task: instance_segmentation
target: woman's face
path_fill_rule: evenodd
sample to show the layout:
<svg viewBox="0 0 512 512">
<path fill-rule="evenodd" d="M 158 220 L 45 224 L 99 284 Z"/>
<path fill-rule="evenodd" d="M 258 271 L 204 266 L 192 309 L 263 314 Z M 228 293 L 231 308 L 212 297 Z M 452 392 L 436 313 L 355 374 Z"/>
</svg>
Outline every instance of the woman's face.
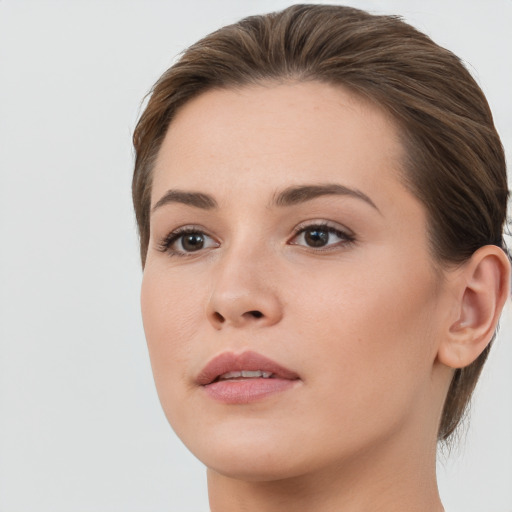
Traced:
<svg viewBox="0 0 512 512">
<path fill-rule="evenodd" d="M 151 235 L 142 288 L 143 319 L 158 395 L 170 423 L 189 449 L 212 470 L 235 477 L 260 480 L 296 476 L 340 464 L 358 454 L 427 438 L 433 443 L 446 382 L 441 380 L 436 354 L 449 294 L 434 268 L 427 244 L 425 208 L 400 182 L 402 151 L 396 127 L 381 110 L 338 87 L 313 83 L 273 84 L 207 92 L 183 106 L 170 126 L 156 162 L 152 195 Z"/>
</svg>

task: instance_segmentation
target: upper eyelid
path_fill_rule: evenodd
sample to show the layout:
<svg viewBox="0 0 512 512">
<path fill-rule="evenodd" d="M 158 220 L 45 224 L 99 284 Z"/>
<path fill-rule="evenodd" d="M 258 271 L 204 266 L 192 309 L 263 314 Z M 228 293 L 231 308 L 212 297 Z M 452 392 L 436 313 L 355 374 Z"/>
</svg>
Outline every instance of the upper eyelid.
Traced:
<svg viewBox="0 0 512 512">
<path fill-rule="evenodd" d="M 309 228 L 316 227 L 327 228 L 342 232 L 348 236 L 354 237 L 355 233 L 350 229 L 344 225 L 337 222 L 324 220 L 313 220 L 305 221 L 297 225 L 294 229 L 294 236 L 305 230 Z"/>
<path fill-rule="evenodd" d="M 187 224 L 180 226 L 169 231 L 167 233 L 162 239 L 167 239 L 184 234 L 197 232 L 202 233 L 212 238 L 216 238 L 203 226 L 194 224 Z"/>
</svg>

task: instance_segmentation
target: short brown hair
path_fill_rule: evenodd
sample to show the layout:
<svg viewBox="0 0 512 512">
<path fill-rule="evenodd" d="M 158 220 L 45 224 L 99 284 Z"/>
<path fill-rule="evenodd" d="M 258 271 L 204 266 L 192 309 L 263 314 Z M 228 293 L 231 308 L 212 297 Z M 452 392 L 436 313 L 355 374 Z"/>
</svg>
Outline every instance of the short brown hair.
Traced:
<svg viewBox="0 0 512 512">
<path fill-rule="evenodd" d="M 485 96 L 460 59 L 396 16 L 377 16 L 354 8 L 325 5 L 296 5 L 279 12 L 261 16 L 251 16 L 208 35 L 185 51 L 178 62 L 165 72 L 152 89 L 150 99 L 136 127 L 133 138 L 136 154 L 133 182 L 133 198 L 140 237 L 141 258 L 144 266 L 150 235 L 149 219 L 153 165 L 169 125 L 180 106 L 207 90 L 242 86 L 272 80 L 318 81 L 340 85 L 380 105 L 390 113 L 399 126 L 406 153 L 404 181 L 411 191 L 426 207 L 430 242 L 433 258 L 442 265 L 463 263 L 480 247 L 491 244 L 505 248 L 502 235 L 506 214 L 508 191 L 504 152 Z M 446 439 L 455 429 L 464 413 L 490 348 L 490 343 L 479 358 L 467 367 L 455 371 L 446 399 L 438 435 L 438 439 Z"/>
</svg>

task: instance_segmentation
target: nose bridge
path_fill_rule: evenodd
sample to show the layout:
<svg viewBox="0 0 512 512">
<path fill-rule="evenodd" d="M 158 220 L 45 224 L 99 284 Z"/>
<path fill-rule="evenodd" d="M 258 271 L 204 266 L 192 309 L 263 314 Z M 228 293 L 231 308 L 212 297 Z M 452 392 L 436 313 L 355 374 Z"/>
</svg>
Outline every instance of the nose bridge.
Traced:
<svg viewBox="0 0 512 512">
<path fill-rule="evenodd" d="M 236 240 L 228 247 L 223 249 L 223 253 L 216 266 L 211 295 L 208 306 L 208 315 L 210 320 L 217 329 L 229 325 L 240 327 L 248 325 L 258 325 L 262 326 L 276 324 L 282 317 L 282 304 L 279 298 L 275 280 L 275 274 L 273 264 L 273 251 L 264 243 L 255 243 L 255 237 L 249 236 Z"/>
</svg>

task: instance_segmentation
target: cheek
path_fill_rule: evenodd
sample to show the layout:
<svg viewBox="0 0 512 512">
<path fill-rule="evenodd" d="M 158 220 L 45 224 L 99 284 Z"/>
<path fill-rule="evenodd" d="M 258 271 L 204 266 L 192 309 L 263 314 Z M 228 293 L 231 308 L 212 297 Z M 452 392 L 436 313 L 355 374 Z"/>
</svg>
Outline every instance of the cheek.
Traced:
<svg viewBox="0 0 512 512">
<path fill-rule="evenodd" d="M 318 274 L 309 281 L 302 281 L 302 286 L 294 290 L 294 296 L 306 298 L 295 304 L 301 308 L 293 315 L 301 320 L 304 342 L 313 345 L 316 349 L 311 361 L 312 366 L 311 379 L 319 383 L 336 403 L 340 403 L 339 396 L 344 394 L 350 408 L 383 407 L 383 393 L 403 409 L 404 401 L 411 401 L 429 380 L 433 361 L 435 357 L 435 336 L 431 329 L 436 307 L 432 276 L 426 271 L 420 272 L 403 264 L 396 268 L 397 261 L 392 258 L 387 266 L 381 261 L 381 269 L 376 272 L 368 272 L 368 268 L 353 267 L 350 273 L 332 272 L 327 278 Z M 314 285 L 322 294 L 307 293 Z"/>
<path fill-rule="evenodd" d="M 144 274 L 141 291 L 141 304 L 142 316 L 148 349 L 156 385 L 159 393 L 163 392 L 163 388 L 170 389 L 166 382 L 171 376 L 175 379 L 184 377 L 185 369 L 190 366 L 192 351 L 190 340 L 194 339 L 200 323 L 201 310 L 198 306 L 198 296 L 201 292 L 200 288 L 192 282 L 183 282 L 183 278 L 168 271 L 164 272 L 147 265 Z"/>
</svg>

